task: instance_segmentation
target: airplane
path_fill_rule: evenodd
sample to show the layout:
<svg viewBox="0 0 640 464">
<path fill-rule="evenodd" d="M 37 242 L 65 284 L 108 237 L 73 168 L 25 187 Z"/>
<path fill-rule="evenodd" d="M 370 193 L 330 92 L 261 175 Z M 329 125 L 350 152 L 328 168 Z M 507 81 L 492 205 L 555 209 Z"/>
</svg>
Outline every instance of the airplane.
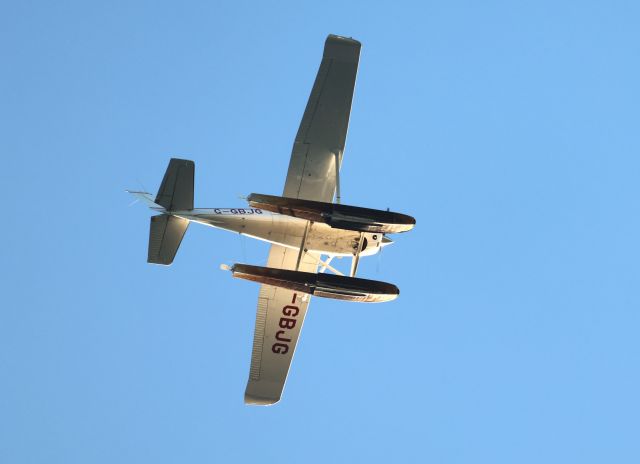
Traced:
<svg viewBox="0 0 640 464">
<path fill-rule="evenodd" d="M 340 175 L 361 47 L 361 43 L 351 38 L 329 35 L 325 42 L 322 60 L 294 143 L 282 196 L 252 193 L 246 199 L 249 206 L 240 208 L 193 208 L 195 163 L 190 160 L 171 158 L 157 195 L 141 191 L 128 191 L 159 214 L 151 217 L 148 251 L 148 263 L 171 265 L 189 224 L 193 222 L 241 234 L 271 243 L 266 267 L 238 263 L 221 268 L 231 271 L 233 277 L 260 283 L 249 377 L 244 397 L 245 405 L 272 405 L 280 400 L 311 296 L 358 302 L 383 302 L 395 299 L 400 293 L 394 284 L 355 277 L 360 257 L 374 255 L 393 242 L 386 235 L 412 230 L 416 222 L 413 217 L 404 214 L 341 204 Z M 333 258 L 351 257 L 350 275 L 345 275 L 330 264 Z"/>
</svg>

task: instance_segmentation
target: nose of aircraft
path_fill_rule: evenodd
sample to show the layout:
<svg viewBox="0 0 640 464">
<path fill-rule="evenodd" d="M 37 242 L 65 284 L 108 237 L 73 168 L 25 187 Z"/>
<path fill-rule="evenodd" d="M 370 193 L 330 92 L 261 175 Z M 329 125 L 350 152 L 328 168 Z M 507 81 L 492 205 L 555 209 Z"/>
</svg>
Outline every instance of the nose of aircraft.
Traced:
<svg viewBox="0 0 640 464">
<path fill-rule="evenodd" d="M 381 242 L 381 246 L 384 246 L 382 247 L 389 245 L 393 243 L 393 240 L 392 240 L 385 236 L 383 236 Z"/>
</svg>

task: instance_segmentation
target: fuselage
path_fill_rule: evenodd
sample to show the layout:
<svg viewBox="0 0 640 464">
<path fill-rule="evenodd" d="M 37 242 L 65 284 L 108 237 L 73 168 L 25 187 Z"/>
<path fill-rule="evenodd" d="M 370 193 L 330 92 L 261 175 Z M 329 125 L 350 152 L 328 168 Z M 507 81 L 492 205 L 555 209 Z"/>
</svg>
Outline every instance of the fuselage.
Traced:
<svg viewBox="0 0 640 464">
<path fill-rule="evenodd" d="M 303 248 L 308 251 L 334 256 L 351 256 L 356 252 L 361 233 L 355 231 L 333 228 L 323 223 L 311 223 L 304 219 L 269 212 L 254 208 L 201 208 L 185 211 L 171 211 L 172 215 L 209 226 L 235 232 L 268 242 L 296 249 Z M 365 233 L 361 256 L 373 255 L 381 250 L 383 234 Z M 302 243 L 306 231 L 305 244 Z"/>
</svg>

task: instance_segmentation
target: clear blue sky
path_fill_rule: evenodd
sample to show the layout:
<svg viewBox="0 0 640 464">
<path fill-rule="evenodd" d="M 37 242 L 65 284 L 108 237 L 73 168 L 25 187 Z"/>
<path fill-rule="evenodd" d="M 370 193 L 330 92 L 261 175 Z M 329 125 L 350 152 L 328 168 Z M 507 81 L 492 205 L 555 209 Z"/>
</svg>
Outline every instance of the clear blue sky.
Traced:
<svg viewBox="0 0 640 464">
<path fill-rule="evenodd" d="M 640 10 L 636 2 L 342 2 L 208 2 L 3 2 L 0 11 L 0 180 L 3 201 L 0 330 L 0 463 L 12 463 L 341 462 L 522 463 L 640 463 L 640 338 L 640 188 Z M 124 194 L 125 187 L 156 190 L 170 156 L 196 161 L 196 206 L 243 206 L 239 194 L 281 192 L 293 140 L 329 33 L 352 36 L 364 43 L 342 176 L 344 203 L 412 213 L 419 225 L 378 256 L 362 261 L 361 276 L 397 283 L 403 294 L 393 303 L 368 306 L 316 299 L 312 302 L 282 402 L 271 409 L 243 406 L 258 287 L 217 270 L 220 263 L 265 263 L 267 245 L 221 231 L 191 225 L 173 267 L 146 265 L 149 212 Z"/>
</svg>

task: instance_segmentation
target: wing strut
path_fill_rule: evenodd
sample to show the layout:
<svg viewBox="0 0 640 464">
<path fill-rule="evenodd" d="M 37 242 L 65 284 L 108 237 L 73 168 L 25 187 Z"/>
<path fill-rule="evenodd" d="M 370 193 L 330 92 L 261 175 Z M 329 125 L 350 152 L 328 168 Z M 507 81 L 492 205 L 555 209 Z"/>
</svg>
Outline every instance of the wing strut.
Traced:
<svg viewBox="0 0 640 464">
<path fill-rule="evenodd" d="M 307 251 L 306 247 L 306 243 L 308 235 L 309 232 L 313 224 L 312 220 L 307 222 L 303 236 L 302 242 L 301 243 L 299 252 L 295 269 L 297 272 L 299 269 L 300 263 L 302 258 L 306 252 Z"/>
<path fill-rule="evenodd" d="M 361 251 L 362 251 L 364 239 L 364 234 L 365 233 L 361 232 L 357 248 L 353 258 L 351 268 L 350 277 L 355 277 L 359 261 Z"/>
<path fill-rule="evenodd" d="M 340 155 L 341 155 L 340 151 L 336 151 L 335 153 L 334 151 L 335 161 L 335 166 L 336 188 L 336 203 L 339 204 L 341 203 L 340 184 L 340 179 L 339 175 L 340 167 Z"/>
</svg>

